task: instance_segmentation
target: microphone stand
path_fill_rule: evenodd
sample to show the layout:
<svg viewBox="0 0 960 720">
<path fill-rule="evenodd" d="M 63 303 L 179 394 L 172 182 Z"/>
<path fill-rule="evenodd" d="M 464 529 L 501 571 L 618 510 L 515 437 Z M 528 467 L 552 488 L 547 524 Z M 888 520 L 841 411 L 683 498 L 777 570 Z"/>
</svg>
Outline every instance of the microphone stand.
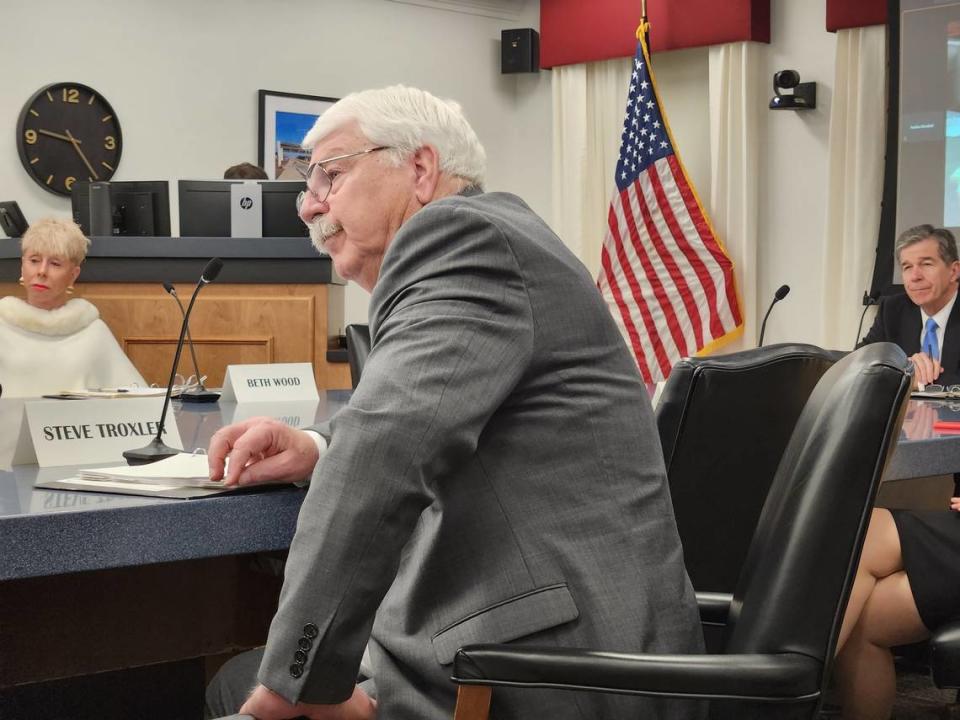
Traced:
<svg viewBox="0 0 960 720">
<path fill-rule="evenodd" d="M 162 439 L 167 411 L 170 403 L 172 390 L 184 343 L 189 317 L 200 289 L 214 280 L 222 267 L 223 263 L 219 258 L 213 258 L 208 262 L 192 295 L 185 314 L 180 333 L 166 391 L 164 403 L 156 435 L 148 445 L 139 449 L 124 451 L 122 455 L 130 465 L 148 464 L 178 454 L 183 451 L 166 445 Z"/>
<path fill-rule="evenodd" d="M 762 347 L 767 320 L 774 306 L 788 295 L 790 291 L 790 287 L 787 285 L 783 285 L 774 293 L 774 298 L 769 307 L 763 319 L 761 327 L 761 331 L 757 348 Z"/>
<path fill-rule="evenodd" d="M 865 292 L 864 291 L 863 301 L 864 309 L 861 315 L 858 327 L 857 335 L 855 339 L 854 348 L 855 350 L 861 341 L 862 328 L 866 313 L 869 307 L 879 304 L 879 299 Z"/>
<path fill-rule="evenodd" d="M 186 333 L 196 377 L 199 387 L 180 393 L 179 398 L 182 402 L 201 403 L 208 403 L 218 401 L 220 393 L 209 391 L 205 386 L 200 373 L 190 330 L 188 324 Z M 187 322 L 186 312 L 174 286 L 170 283 L 164 282 L 163 287 L 176 301 L 183 317 L 183 323 Z"/>
</svg>

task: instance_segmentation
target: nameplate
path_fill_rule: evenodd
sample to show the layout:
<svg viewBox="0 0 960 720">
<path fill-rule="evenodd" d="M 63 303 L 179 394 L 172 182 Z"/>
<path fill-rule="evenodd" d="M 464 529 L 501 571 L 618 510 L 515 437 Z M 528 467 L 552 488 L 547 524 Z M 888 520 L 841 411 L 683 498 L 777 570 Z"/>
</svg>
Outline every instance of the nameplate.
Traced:
<svg viewBox="0 0 960 720">
<path fill-rule="evenodd" d="M 49 400 L 28 401 L 25 407 L 30 436 L 38 465 L 42 467 L 122 461 L 122 452 L 146 446 L 156 435 L 164 399 L 159 397 L 125 399 Z M 167 412 L 163 437 L 164 443 L 175 448 L 183 448 L 173 412 L 171 407 Z"/>
<path fill-rule="evenodd" d="M 277 420 L 293 428 L 298 429 L 314 425 L 319 404 L 319 400 L 307 400 L 303 401 L 267 402 L 242 403 L 234 405 L 221 403 L 221 411 L 224 424 L 231 424 L 254 417 L 269 417 Z"/>
<path fill-rule="evenodd" d="M 35 459 L 25 417 L 24 407 L 26 400 L 22 398 L 0 399 L 0 470 L 10 470 L 14 465 L 35 464 Z"/>
<path fill-rule="evenodd" d="M 224 379 L 221 402 L 245 403 L 250 402 L 274 402 L 319 400 L 312 364 L 308 363 L 276 363 L 253 365 L 228 365 Z"/>
</svg>

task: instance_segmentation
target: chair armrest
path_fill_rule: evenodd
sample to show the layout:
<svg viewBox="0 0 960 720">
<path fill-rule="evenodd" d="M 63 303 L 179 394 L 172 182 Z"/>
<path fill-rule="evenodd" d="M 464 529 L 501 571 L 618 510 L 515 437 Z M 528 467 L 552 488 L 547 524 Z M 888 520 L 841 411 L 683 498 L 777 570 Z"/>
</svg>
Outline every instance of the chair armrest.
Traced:
<svg viewBox="0 0 960 720">
<path fill-rule="evenodd" d="M 746 700 L 778 702 L 811 700 L 818 697 L 822 663 L 808 656 L 797 654 L 645 655 L 577 649 L 488 644 L 462 647 L 455 657 L 452 678 L 457 684 L 527 686 L 690 698 Z"/>
<path fill-rule="evenodd" d="M 931 668 L 934 681 L 938 688 L 960 688 L 960 621 L 953 621 L 937 629 L 932 635 L 930 640 L 931 658 Z"/>
<path fill-rule="evenodd" d="M 734 595 L 726 593 L 696 592 L 696 599 L 702 624 L 717 625 L 726 625 L 728 620 L 730 607 Z"/>
</svg>

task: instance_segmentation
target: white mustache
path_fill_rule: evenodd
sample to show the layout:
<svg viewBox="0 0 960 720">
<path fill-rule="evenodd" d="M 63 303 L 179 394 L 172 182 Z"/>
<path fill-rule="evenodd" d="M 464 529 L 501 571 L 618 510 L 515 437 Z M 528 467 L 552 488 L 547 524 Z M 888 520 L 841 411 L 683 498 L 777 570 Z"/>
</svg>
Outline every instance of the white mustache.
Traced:
<svg viewBox="0 0 960 720">
<path fill-rule="evenodd" d="M 330 221 L 326 218 L 322 216 L 314 219 L 308 224 L 311 241 L 313 245 L 318 251 L 325 252 L 325 244 L 328 239 L 342 230 L 342 226 L 338 223 Z"/>
</svg>

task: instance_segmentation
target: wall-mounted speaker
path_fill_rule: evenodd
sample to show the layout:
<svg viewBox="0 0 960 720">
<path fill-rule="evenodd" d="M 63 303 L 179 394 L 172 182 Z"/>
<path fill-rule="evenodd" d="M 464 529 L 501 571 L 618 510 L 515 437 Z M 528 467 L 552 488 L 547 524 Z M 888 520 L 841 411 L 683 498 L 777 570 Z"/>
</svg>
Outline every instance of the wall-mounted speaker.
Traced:
<svg viewBox="0 0 960 720">
<path fill-rule="evenodd" d="M 501 73 L 506 74 L 512 73 L 539 72 L 539 33 L 531 28 L 501 30 Z"/>
</svg>

